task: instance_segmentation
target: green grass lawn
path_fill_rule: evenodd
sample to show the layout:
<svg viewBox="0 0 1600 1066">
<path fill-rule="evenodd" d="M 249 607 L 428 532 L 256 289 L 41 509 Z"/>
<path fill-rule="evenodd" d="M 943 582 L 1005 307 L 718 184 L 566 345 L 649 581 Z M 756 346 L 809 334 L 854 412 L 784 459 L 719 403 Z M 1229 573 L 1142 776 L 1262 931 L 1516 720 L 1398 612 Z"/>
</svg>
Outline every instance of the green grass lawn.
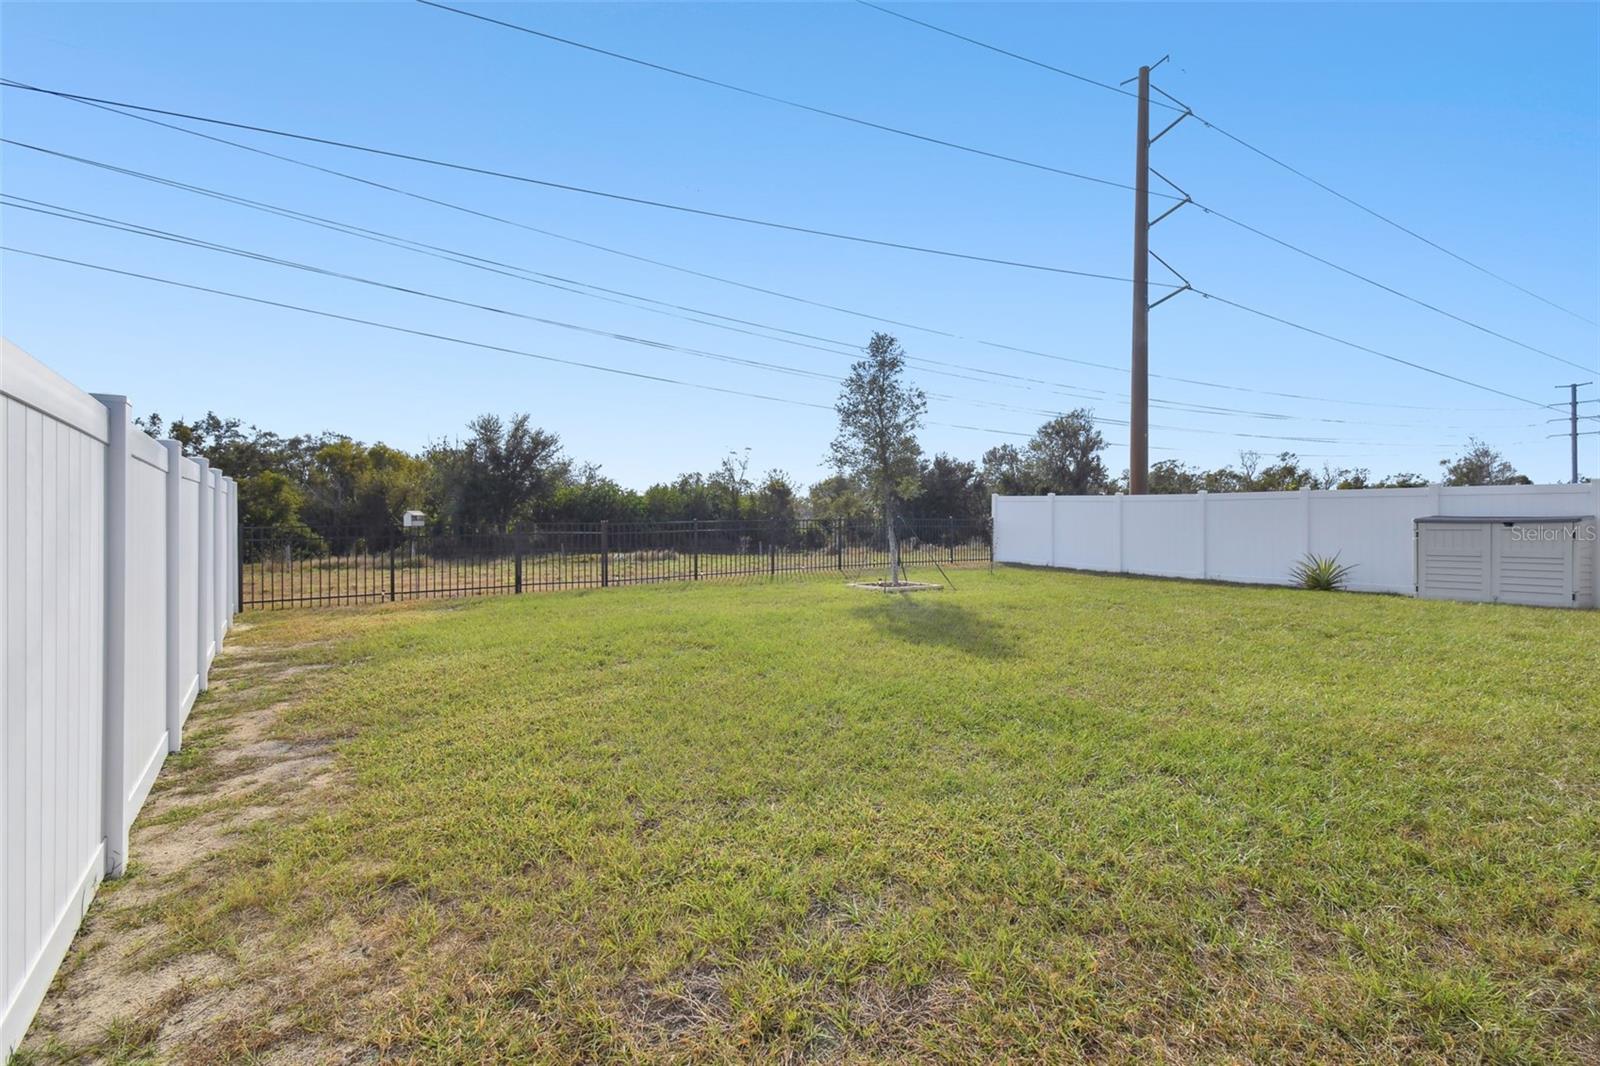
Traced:
<svg viewBox="0 0 1600 1066">
<path fill-rule="evenodd" d="M 1240 1061 L 1596 1061 L 1600 1049 L 1600 615 L 1005 569 L 956 575 L 957 589 L 899 598 L 846 589 L 835 579 L 640 588 L 247 617 L 231 644 L 246 655 L 338 669 L 286 673 L 253 697 L 235 684 L 225 698 L 282 701 L 282 738 L 335 738 L 341 784 L 321 798 L 262 821 L 147 907 L 169 930 L 144 950 L 152 967 L 185 952 L 232 956 L 272 997 L 245 1048 L 262 1055 L 288 1028 L 402 1060 Z M 224 712 L 209 694 L 195 721 Z"/>
</svg>

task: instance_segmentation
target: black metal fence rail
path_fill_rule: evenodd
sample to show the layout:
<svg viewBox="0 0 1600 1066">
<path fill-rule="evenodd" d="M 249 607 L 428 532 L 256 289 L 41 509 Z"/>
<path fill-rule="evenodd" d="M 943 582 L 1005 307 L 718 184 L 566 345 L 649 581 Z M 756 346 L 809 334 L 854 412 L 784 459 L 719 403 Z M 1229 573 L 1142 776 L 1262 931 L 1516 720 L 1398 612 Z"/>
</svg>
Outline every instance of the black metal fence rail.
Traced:
<svg viewBox="0 0 1600 1066">
<path fill-rule="evenodd" d="M 273 529 L 245 527 L 240 537 L 240 601 L 245 609 L 346 605 L 413 599 L 732 578 L 775 577 L 779 574 L 887 570 L 889 542 L 882 523 L 795 518 L 781 522 L 702 522 L 547 524 L 507 533 L 466 533 L 393 530 L 287 535 Z M 901 520 L 897 525 L 901 562 L 908 568 L 989 564 L 993 558 L 990 523 L 943 520 Z"/>
</svg>

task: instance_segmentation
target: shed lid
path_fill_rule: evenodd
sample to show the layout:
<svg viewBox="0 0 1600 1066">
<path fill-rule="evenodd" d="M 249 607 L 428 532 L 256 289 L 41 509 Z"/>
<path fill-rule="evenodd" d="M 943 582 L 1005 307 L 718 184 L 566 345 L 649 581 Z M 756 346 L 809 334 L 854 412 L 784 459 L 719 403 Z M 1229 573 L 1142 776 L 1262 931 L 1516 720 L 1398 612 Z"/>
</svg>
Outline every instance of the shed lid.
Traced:
<svg viewBox="0 0 1600 1066">
<path fill-rule="evenodd" d="M 1520 516 L 1498 515 L 1436 515 L 1414 518 L 1414 524 L 1470 524 L 1485 523 L 1508 524 L 1569 524 L 1595 521 L 1595 516 Z"/>
</svg>

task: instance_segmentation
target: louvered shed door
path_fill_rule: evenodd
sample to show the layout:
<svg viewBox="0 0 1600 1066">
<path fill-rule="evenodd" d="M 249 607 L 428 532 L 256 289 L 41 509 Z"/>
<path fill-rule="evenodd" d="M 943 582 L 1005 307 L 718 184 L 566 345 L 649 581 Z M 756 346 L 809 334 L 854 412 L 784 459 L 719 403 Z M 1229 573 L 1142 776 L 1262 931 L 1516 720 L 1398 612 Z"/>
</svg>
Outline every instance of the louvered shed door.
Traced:
<svg viewBox="0 0 1600 1066">
<path fill-rule="evenodd" d="M 1419 595 L 1424 598 L 1487 601 L 1494 599 L 1491 588 L 1491 539 L 1488 524 L 1439 523 L 1420 525 L 1418 537 L 1419 565 Z"/>
<path fill-rule="evenodd" d="M 1496 600 L 1504 603 L 1549 606 L 1571 606 L 1573 602 L 1573 524 L 1518 523 L 1513 525 L 1498 523 L 1493 526 L 1496 572 Z"/>
</svg>

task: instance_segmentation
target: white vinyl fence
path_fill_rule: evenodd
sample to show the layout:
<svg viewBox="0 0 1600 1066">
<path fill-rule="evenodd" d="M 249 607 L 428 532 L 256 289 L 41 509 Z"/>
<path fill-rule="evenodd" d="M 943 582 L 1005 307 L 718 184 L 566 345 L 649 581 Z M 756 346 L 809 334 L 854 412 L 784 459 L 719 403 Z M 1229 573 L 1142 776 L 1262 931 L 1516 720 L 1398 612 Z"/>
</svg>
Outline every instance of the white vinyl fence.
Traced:
<svg viewBox="0 0 1600 1066">
<path fill-rule="evenodd" d="M 1292 566 L 1308 553 L 1334 556 L 1355 567 L 1347 587 L 1359 591 L 1413 593 L 1415 582 L 1413 519 L 1437 515 L 1541 517 L 1590 516 L 1600 513 L 1600 483 L 1573 485 L 1455 487 L 1127 496 L 995 496 L 992 501 L 995 561 L 1077 569 L 1262 584 L 1288 584 Z"/>
<path fill-rule="evenodd" d="M 133 426 L 125 397 L 84 393 L 6 341 L 0 353 L 0 606 L 0 691 L 3 695 L 0 743 L 0 1047 L 7 1058 L 21 1040 L 102 877 L 120 875 L 127 862 L 129 828 L 167 755 L 179 750 L 183 726 L 237 607 L 236 486 L 202 461 L 183 458 L 177 442 L 153 440 Z"/>
</svg>

